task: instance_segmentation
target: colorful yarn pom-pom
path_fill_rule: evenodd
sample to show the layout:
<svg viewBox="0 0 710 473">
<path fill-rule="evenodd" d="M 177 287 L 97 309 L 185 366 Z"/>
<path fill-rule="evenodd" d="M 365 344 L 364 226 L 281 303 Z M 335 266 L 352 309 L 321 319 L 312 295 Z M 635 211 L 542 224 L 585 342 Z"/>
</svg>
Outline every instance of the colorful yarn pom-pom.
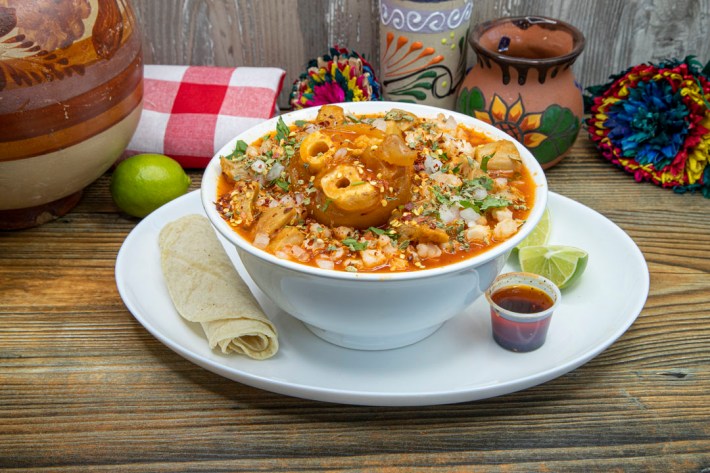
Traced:
<svg viewBox="0 0 710 473">
<path fill-rule="evenodd" d="M 294 109 L 298 109 L 327 104 L 331 103 L 381 100 L 381 86 L 377 81 L 372 67 L 360 54 L 336 47 L 330 49 L 330 55 L 325 55 L 309 61 L 306 71 L 294 82 L 290 96 L 290 103 Z"/>
<path fill-rule="evenodd" d="M 676 192 L 699 191 L 710 199 L 710 64 L 701 71 L 701 64 L 691 57 L 681 60 L 671 60 L 658 64 L 640 64 L 610 78 L 610 83 L 587 88 L 586 102 L 591 116 L 586 120 L 590 137 L 605 158 L 633 175 L 638 182 L 649 181 L 661 186 L 673 188 Z"/>
</svg>

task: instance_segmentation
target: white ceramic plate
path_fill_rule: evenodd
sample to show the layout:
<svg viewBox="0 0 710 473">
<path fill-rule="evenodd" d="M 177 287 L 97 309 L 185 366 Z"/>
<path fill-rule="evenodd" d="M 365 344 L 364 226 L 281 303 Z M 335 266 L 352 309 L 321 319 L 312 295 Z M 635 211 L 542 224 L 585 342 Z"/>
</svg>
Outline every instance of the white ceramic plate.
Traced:
<svg viewBox="0 0 710 473">
<path fill-rule="evenodd" d="M 643 255 L 633 241 L 616 225 L 598 213 L 568 198 L 550 192 L 548 205 L 552 214 L 553 228 L 550 243 L 578 246 L 589 252 L 589 265 L 579 283 L 563 292 L 562 303 L 553 316 L 546 344 L 534 352 L 520 354 L 503 350 L 492 340 L 488 305 L 483 297 L 428 338 L 411 346 L 393 350 L 372 352 L 351 350 L 332 345 L 315 336 L 298 321 L 275 307 L 248 277 L 232 247 L 222 240 L 229 254 L 279 332 L 280 350 L 272 359 L 256 361 L 238 355 L 226 356 L 210 349 L 199 325 L 185 321 L 175 311 L 162 278 L 158 241 L 158 232 L 168 222 L 190 213 L 204 214 L 197 190 L 153 212 L 135 227 L 121 247 L 116 261 L 116 279 L 119 292 L 129 310 L 152 335 L 177 353 L 196 364 L 232 380 L 273 392 L 316 400 L 350 404 L 393 406 L 428 405 L 471 401 L 510 393 L 548 381 L 572 370 L 596 356 L 623 334 L 642 310 L 649 290 L 649 274 Z M 519 270 L 512 259 L 503 271 Z"/>
</svg>

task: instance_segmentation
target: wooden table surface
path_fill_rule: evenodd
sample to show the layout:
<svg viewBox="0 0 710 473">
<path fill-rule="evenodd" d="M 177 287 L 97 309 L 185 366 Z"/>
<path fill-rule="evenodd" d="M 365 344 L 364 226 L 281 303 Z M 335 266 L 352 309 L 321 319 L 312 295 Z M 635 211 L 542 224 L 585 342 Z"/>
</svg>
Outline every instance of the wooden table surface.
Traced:
<svg viewBox="0 0 710 473">
<path fill-rule="evenodd" d="M 710 200 L 698 195 L 681 195 L 647 184 L 640 184 L 599 157 L 582 134 L 568 158 L 547 173 L 551 189 L 597 210 L 623 228 L 637 243 L 649 264 L 651 293 L 638 319 L 618 341 L 586 365 L 545 384 L 506 396 L 453 405 L 399 408 L 347 406 L 304 400 L 266 392 L 222 378 L 181 358 L 149 334 L 128 312 L 117 292 L 114 276 L 115 257 L 126 235 L 139 221 L 120 214 L 108 194 L 109 173 L 87 188 L 80 204 L 68 216 L 32 230 L 0 233 L 0 469 L 4 471 L 145 471 L 168 472 L 197 471 L 405 471 L 546 472 L 569 471 L 710 472 Z M 194 189 L 199 185 L 200 173 L 192 172 Z"/>
</svg>

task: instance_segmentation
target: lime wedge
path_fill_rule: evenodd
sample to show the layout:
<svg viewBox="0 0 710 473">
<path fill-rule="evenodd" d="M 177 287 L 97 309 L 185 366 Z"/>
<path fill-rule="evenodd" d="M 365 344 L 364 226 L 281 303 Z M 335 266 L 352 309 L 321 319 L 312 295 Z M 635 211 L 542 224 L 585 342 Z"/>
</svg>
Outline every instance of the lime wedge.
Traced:
<svg viewBox="0 0 710 473">
<path fill-rule="evenodd" d="M 540 275 L 549 279 L 557 285 L 560 289 L 568 287 L 578 280 L 586 268 L 588 260 L 588 253 L 578 248 L 560 245 L 530 246 L 520 249 L 518 256 L 520 265 L 522 270 Z"/>
<path fill-rule="evenodd" d="M 527 237 L 520 242 L 516 247 L 519 250 L 526 247 L 533 246 L 541 246 L 547 244 L 551 231 L 551 216 L 548 208 L 546 208 L 539 222 Z"/>
</svg>

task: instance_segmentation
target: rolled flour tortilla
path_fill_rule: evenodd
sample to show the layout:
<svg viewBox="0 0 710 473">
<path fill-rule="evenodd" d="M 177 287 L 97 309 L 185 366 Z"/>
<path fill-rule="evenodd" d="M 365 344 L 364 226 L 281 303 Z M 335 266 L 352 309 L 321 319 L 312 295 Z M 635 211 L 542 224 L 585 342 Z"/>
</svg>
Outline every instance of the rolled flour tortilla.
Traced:
<svg viewBox="0 0 710 473">
<path fill-rule="evenodd" d="M 162 272 L 172 300 L 179 314 L 188 321 L 200 323 L 207 337 L 210 348 L 220 347 L 223 353 L 240 353 L 255 359 L 265 359 L 274 355 L 278 349 L 277 330 L 264 314 L 247 286 L 236 271 L 207 218 L 200 215 L 188 215 L 166 225 L 160 232 L 159 239 Z"/>
</svg>

